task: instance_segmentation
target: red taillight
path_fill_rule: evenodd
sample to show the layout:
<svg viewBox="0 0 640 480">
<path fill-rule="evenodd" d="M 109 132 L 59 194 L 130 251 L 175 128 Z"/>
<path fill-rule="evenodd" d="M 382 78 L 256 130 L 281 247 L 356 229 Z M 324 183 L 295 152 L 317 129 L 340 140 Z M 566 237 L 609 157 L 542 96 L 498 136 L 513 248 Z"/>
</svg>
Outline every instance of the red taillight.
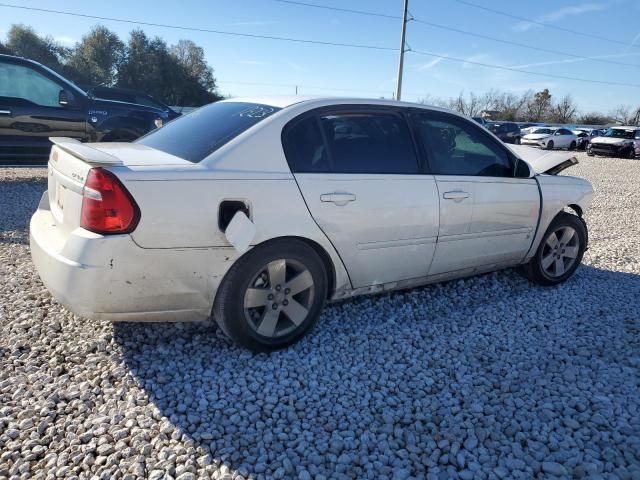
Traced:
<svg viewBox="0 0 640 480">
<path fill-rule="evenodd" d="M 140 218 L 140 211 L 134 199 L 117 177 L 112 173 L 101 168 L 92 168 L 88 173 L 83 192 L 83 199 L 81 213 L 81 226 L 90 231 L 101 234 L 123 234 L 132 232 L 136 227 Z"/>
</svg>

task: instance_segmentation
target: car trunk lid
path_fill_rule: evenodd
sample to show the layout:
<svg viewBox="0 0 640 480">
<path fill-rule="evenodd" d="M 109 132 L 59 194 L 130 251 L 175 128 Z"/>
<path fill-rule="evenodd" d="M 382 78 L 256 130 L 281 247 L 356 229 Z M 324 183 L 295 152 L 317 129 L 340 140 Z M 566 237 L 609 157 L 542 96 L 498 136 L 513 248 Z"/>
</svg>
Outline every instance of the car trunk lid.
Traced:
<svg viewBox="0 0 640 480">
<path fill-rule="evenodd" d="M 527 162 L 534 170 L 537 174 L 545 174 L 556 175 L 562 171 L 578 163 L 577 159 L 573 151 L 548 151 L 523 145 L 508 145 L 509 148 L 519 157 Z"/>
<path fill-rule="evenodd" d="M 113 167 L 146 165 L 187 165 L 191 166 L 195 164 L 171 155 L 143 145 L 124 143 L 94 143 L 86 144 L 70 138 L 53 137 L 49 139 L 54 144 L 51 150 L 48 167 L 48 191 L 49 203 L 53 220 L 63 234 L 67 235 L 76 228 L 80 227 L 83 196 L 83 189 L 90 170 L 95 167 L 109 168 Z"/>
</svg>

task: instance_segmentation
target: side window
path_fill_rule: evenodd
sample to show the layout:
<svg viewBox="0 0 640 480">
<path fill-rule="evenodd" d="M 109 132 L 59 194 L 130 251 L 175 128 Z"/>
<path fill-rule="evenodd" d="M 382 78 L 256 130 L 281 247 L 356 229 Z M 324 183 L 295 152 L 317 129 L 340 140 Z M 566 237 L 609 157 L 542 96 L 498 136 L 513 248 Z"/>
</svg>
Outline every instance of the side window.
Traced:
<svg viewBox="0 0 640 480">
<path fill-rule="evenodd" d="M 288 161 L 293 172 L 298 173 L 325 173 L 330 171 L 327 152 L 316 117 L 309 117 L 296 123 L 285 132 L 284 143 L 285 153 Z"/>
<path fill-rule="evenodd" d="M 423 144 L 427 150 L 429 163 L 432 173 L 446 175 L 513 177 L 514 169 L 509 156 L 505 150 L 498 145 L 486 134 L 470 122 L 454 116 L 437 112 L 427 112 L 414 114 L 415 123 Z"/>
<path fill-rule="evenodd" d="M 37 72 L 24 66 L 5 63 L 0 63 L 0 97 L 7 97 L 19 99 L 34 104 L 42 106 L 59 107 L 59 93 L 61 89 L 60 85 Z"/>
<path fill-rule="evenodd" d="M 332 171 L 338 173 L 362 173 L 413 174 L 419 172 L 418 162 L 408 125 L 403 118 L 393 113 L 379 112 L 328 114 L 320 117 L 320 121 L 327 143 L 332 164 Z"/>
</svg>

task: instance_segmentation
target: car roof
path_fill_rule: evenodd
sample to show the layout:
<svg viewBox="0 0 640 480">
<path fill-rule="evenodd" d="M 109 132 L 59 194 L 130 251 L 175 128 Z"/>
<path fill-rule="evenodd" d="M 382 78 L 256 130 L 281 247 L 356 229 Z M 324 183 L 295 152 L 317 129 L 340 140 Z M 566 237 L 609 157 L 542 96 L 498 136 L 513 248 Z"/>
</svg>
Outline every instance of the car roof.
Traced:
<svg viewBox="0 0 640 480">
<path fill-rule="evenodd" d="M 235 102 L 256 103 L 270 106 L 278 108 L 284 108 L 303 103 L 310 108 L 317 107 L 344 104 L 362 104 L 367 105 L 398 106 L 424 108 L 446 112 L 456 113 L 444 108 L 430 105 L 386 99 L 377 99 L 361 97 L 333 97 L 301 96 L 297 95 L 281 96 L 273 95 L 275 96 L 257 96 L 235 97 L 222 100 L 222 102 Z"/>
</svg>

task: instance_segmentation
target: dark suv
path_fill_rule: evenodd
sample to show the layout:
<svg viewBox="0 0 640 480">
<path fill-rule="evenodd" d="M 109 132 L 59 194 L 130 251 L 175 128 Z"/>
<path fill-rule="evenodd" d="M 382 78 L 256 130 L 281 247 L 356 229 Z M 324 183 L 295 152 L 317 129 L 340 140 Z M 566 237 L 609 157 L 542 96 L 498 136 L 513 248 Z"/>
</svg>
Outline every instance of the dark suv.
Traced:
<svg viewBox="0 0 640 480">
<path fill-rule="evenodd" d="M 36 62 L 20 57 L 0 55 L 0 162 L 16 164 L 39 163 L 47 160 L 51 144 L 48 137 L 69 137 L 84 141 L 131 141 L 168 121 L 168 112 L 153 107 L 100 99 L 85 91 L 50 69 Z"/>
<path fill-rule="evenodd" d="M 504 142 L 507 143 L 520 144 L 521 136 L 520 127 L 516 123 L 510 122 L 492 122 L 485 127 L 488 129 Z"/>
</svg>

